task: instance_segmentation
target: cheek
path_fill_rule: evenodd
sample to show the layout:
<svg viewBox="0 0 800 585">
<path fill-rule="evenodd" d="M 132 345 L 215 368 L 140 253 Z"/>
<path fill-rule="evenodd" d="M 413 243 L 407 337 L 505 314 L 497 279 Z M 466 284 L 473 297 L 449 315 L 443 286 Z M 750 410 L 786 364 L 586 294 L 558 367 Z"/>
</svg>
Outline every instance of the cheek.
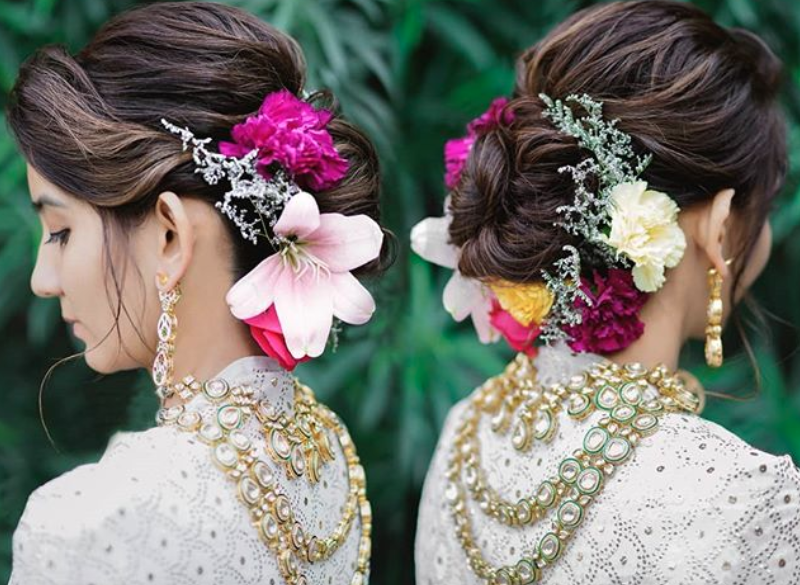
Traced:
<svg viewBox="0 0 800 585">
<path fill-rule="evenodd" d="M 105 297 L 103 272 L 104 266 L 102 255 L 102 241 L 87 232 L 74 229 L 69 241 L 63 249 L 60 265 L 61 283 L 64 294 L 64 299 L 70 312 L 93 334 L 99 333 L 101 322 L 110 318 L 112 314 Z"/>
<path fill-rule="evenodd" d="M 132 265 L 125 271 L 122 262 L 113 260 L 116 276 L 116 282 L 105 256 L 105 247 L 101 225 L 92 230 L 75 231 L 63 252 L 61 262 L 62 284 L 65 302 L 69 304 L 69 309 L 80 322 L 76 334 L 86 345 L 86 363 L 94 370 L 101 373 L 108 373 L 140 367 L 142 359 L 141 342 L 136 328 L 141 329 L 143 300 L 136 270 Z M 119 309 L 118 286 L 122 291 L 123 308 Z M 114 327 L 119 313 L 119 335 Z"/>
</svg>

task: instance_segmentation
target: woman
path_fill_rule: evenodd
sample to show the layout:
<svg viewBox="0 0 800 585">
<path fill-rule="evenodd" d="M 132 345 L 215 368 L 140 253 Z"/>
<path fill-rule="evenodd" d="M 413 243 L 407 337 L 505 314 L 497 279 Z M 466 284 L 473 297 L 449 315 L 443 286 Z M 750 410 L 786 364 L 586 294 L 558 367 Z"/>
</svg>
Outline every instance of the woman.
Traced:
<svg viewBox="0 0 800 585">
<path fill-rule="evenodd" d="M 702 391 L 685 376 L 675 376 L 680 348 L 688 339 L 706 337 L 706 357 L 712 367 L 722 364 L 721 330 L 732 309 L 764 268 L 770 248 L 769 205 L 781 186 L 787 162 L 783 123 L 775 95 L 780 63 L 760 40 L 745 31 L 723 29 L 699 10 L 686 4 L 654 1 L 607 4 L 575 14 L 520 57 L 512 99 L 497 99 L 487 113 L 470 124 L 468 135 L 446 145 L 449 195 L 445 217 L 425 220 L 414 229 L 411 243 L 422 257 L 456 270 L 445 291 L 445 307 L 459 320 L 471 315 L 482 341 L 505 337 L 520 354 L 508 368 L 451 409 L 423 490 L 416 544 L 419 585 L 454 583 L 606 585 L 628 583 L 797 583 L 800 578 L 800 474 L 789 458 L 761 453 L 718 426 L 697 416 L 702 408 Z M 536 338 L 545 342 L 537 355 Z"/>
<path fill-rule="evenodd" d="M 37 296 L 58 298 L 63 317 L 86 344 L 85 360 L 100 373 L 150 367 L 161 404 L 155 429 L 117 435 L 98 464 L 81 466 L 41 487 L 31 496 L 15 535 L 12 583 L 167 583 L 364 583 L 368 576 L 371 522 L 362 467 L 342 422 L 289 374 L 296 364 L 322 354 L 335 318 L 352 325 L 367 322 L 375 309 L 373 298 L 354 276 L 377 274 L 386 261 L 383 232 L 378 223 L 378 170 L 373 146 L 357 128 L 322 106 L 323 94 L 306 94 L 304 57 L 293 39 L 245 12 L 214 3 L 159 3 L 124 13 L 109 23 L 74 57 L 59 47 L 44 47 L 22 66 L 7 116 L 28 165 L 29 193 L 42 221 L 43 235 L 30 285 Z"/>
</svg>

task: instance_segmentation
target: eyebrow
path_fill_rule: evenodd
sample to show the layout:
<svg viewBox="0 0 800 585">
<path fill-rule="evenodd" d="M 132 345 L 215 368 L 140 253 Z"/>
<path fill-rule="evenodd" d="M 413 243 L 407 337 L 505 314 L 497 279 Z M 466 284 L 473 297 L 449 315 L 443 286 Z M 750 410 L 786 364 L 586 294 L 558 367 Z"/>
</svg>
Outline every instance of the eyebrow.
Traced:
<svg viewBox="0 0 800 585">
<path fill-rule="evenodd" d="M 36 200 L 32 201 L 32 204 L 37 213 L 40 213 L 45 206 L 57 207 L 58 208 L 64 208 L 68 206 L 65 203 L 50 196 L 45 194 L 40 197 Z"/>
</svg>

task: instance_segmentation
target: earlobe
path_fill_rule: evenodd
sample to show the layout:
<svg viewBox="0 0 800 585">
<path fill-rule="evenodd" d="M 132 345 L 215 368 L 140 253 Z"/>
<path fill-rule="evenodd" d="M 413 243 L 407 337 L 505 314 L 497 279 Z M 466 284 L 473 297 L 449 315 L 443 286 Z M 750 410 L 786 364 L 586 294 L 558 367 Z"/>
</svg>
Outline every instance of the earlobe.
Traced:
<svg viewBox="0 0 800 585">
<path fill-rule="evenodd" d="M 157 287 L 161 290 L 169 290 L 175 287 L 185 274 L 191 262 L 194 245 L 194 229 L 184 204 L 180 197 L 172 192 L 167 191 L 160 193 L 155 209 L 155 214 L 158 226 L 157 261 Z"/>
<path fill-rule="evenodd" d="M 701 244 L 705 251 L 711 264 L 725 280 L 729 275 L 729 264 L 726 260 L 725 253 L 725 245 L 731 213 L 731 206 L 735 191 L 731 189 L 725 189 L 717 192 L 710 203 L 701 236 Z"/>
</svg>

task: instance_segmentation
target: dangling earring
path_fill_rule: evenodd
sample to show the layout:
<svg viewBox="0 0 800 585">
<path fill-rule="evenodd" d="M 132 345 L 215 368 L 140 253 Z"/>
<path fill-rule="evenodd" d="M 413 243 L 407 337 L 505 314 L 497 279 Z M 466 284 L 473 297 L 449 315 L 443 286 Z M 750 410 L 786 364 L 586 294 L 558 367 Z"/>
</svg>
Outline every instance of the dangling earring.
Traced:
<svg viewBox="0 0 800 585">
<path fill-rule="evenodd" d="M 175 307 L 182 296 L 179 283 L 174 288 L 168 291 L 159 291 L 159 298 L 161 303 L 162 311 L 157 325 L 158 341 L 157 351 L 152 370 L 152 379 L 156 386 L 156 393 L 162 403 L 174 393 L 173 385 L 175 341 L 178 322 L 175 313 Z M 163 286 L 169 278 L 165 274 L 158 274 L 159 282 Z"/>
<path fill-rule="evenodd" d="M 722 284 L 723 280 L 721 275 L 716 268 L 711 267 L 708 271 L 708 280 L 710 292 L 707 310 L 707 320 L 705 350 L 705 358 L 708 365 L 715 368 L 720 367 L 723 362 L 723 347 L 721 338 L 722 330 L 723 307 L 722 294 Z"/>
</svg>

